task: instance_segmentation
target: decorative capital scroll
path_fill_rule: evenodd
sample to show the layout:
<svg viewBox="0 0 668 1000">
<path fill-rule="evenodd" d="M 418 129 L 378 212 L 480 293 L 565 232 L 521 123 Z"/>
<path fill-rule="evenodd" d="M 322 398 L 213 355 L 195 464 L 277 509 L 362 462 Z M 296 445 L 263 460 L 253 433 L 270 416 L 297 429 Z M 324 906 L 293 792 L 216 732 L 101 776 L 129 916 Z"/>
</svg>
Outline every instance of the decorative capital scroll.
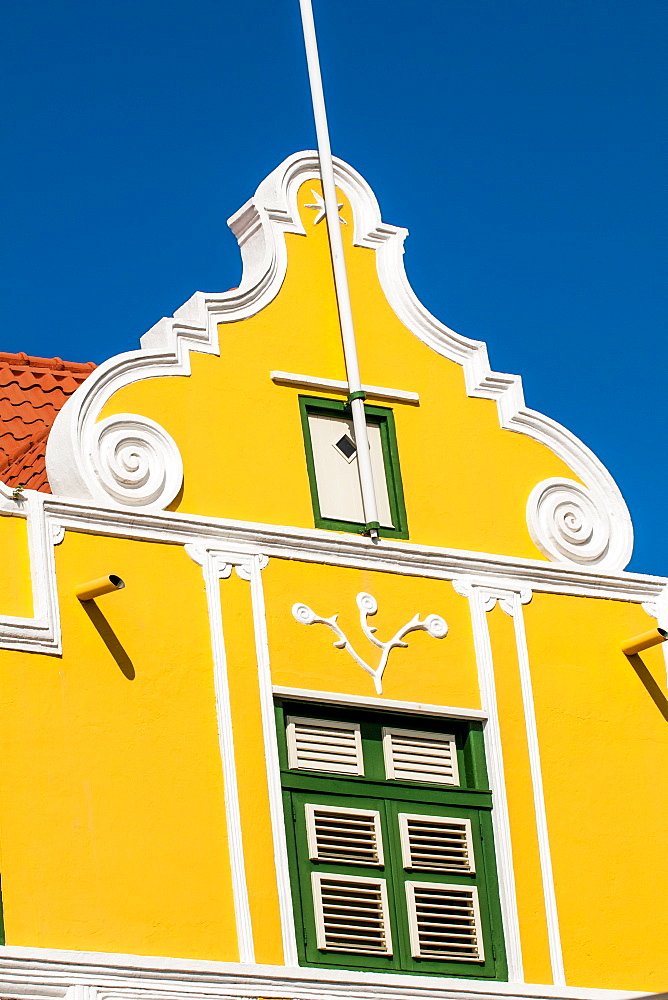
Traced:
<svg viewBox="0 0 668 1000">
<path fill-rule="evenodd" d="M 251 580 L 251 560 L 255 557 L 260 570 L 262 570 L 268 565 L 269 557 L 263 554 L 258 554 L 235 564 L 236 573 L 239 578 L 247 582 Z"/>
<path fill-rule="evenodd" d="M 453 587 L 460 596 L 470 598 L 474 592 L 480 595 L 481 605 L 484 612 L 491 612 L 498 602 L 500 608 L 512 618 L 516 607 L 515 598 L 517 596 L 521 605 L 527 604 L 531 601 L 533 594 L 531 589 L 522 585 L 514 585 L 508 581 L 502 581 L 499 586 L 495 586 L 487 581 L 478 581 L 470 577 L 462 577 L 452 580 Z"/>
<path fill-rule="evenodd" d="M 266 555 L 247 551 L 241 552 L 235 552 L 209 544 L 204 540 L 186 544 L 184 548 L 192 560 L 203 567 L 207 564 L 212 567 L 218 578 L 223 579 L 229 578 L 234 567 L 240 579 L 250 581 L 251 563 L 256 560 L 261 571 L 267 566 L 269 559 Z"/>
<path fill-rule="evenodd" d="M 65 529 L 64 525 L 54 521 L 49 522 L 53 545 L 56 546 L 63 542 L 65 535 Z"/>
<path fill-rule="evenodd" d="M 338 638 L 333 644 L 336 649 L 345 649 L 362 668 L 373 677 L 377 693 L 382 695 L 382 678 L 392 649 L 409 646 L 402 638 L 412 631 L 423 630 L 434 638 L 444 638 L 448 631 L 448 625 L 440 615 L 431 614 L 421 621 L 418 613 L 406 624 L 400 628 L 390 640 L 383 642 L 375 636 L 377 629 L 367 623 L 367 617 L 377 614 L 378 606 L 376 599 L 368 593 L 361 592 L 357 595 L 356 602 L 360 612 L 360 625 L 367 639 L 382 651 L 377 667 L 373 668 L 357 653 L 337 622 L 338 614 L 325 618 L 318 615 L 305 604 L 297 603 L 292 606 L 292 614 L 297 622 L 308 625 L 323 624 L 331 628 Z"/>
</svg>

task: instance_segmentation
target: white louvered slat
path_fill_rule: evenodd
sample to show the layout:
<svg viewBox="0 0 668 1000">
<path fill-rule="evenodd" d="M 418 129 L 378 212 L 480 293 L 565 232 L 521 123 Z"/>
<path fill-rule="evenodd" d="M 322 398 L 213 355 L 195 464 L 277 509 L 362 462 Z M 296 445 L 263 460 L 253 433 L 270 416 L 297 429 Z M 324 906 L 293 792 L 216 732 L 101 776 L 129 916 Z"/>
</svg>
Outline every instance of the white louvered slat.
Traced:
<svg viewBox="0 0 668 1000">
<path fill-rule="evenodd" d="M 452 961 L 483 962 L 484 958 L 477 890 L 473 887 L 421 882 L 406 882 L 406 891 L 412 956 L 420 958 L 428 958 Z"/>
<path fill-rule="evenodd" d="M 287 723 L 288 767 L 352 775 L 364 775 L 360 727 L 358 723 L 334 722 L 317 719 L 289 717 Z"/>
<path fill-rule="evenodd" d="M 383 747 L 387 779 L 416 781 L 454 785 L 459 785 L 459 779 L 455 738 L 449 735 L 383 727 Z"/>
<path fill-rule="evenodd" d="M 470 820 L 466 819 L 418 814 L 399 814 L 399 818 L 403 863 L 404 868 L 412 870 L 451 872 L 459 872 L 463 874 L 475 874 L 475 868 Z"/>
<path fill-rule="evenodd" d="M 315 873 L 311 874 L 316 926 L 317 947 L 322 950 L 367 954 L 392 955 L 391 931 L 389 925 L 386 880 L 361 877 L 354 877 Z"/>
<path fill-rule="evenodd" d="M 312 860 L 376 866 L 384 864 L 380 820 L 380 815 L 378 811 L 338 807 L 323 806 L 309 803 L 305 807 L 306 822 L 309 850 L 309 855 Z"/>
</svg>

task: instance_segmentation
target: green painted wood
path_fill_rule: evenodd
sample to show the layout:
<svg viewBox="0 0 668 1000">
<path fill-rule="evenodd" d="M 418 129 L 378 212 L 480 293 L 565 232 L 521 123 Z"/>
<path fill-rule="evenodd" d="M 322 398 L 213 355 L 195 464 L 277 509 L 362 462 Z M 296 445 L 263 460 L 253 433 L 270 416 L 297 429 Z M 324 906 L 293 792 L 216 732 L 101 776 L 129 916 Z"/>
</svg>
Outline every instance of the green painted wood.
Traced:
<svg viewBox="0 0 668 1000">
<path fill-rule="evenodd" d="M 361 711 L 279 702 L 276 707 L 290 868 L 301 965 L 483 979 L 507 980 L 507 966 L 505 957 L 491 817 L 491 793 L 487 787 L 482 725 L 449 720 L 427 720 L 387 713 Z M 393 949 L 392 957 L 321 951 L 317 948 L 310 873 L 316 871 L 353 876 L 382 877 L 387 881 Z M 414 958 L 411 954 L 405 887 L 406 881 L 478 886 L 485 962 L 452 961 Z M 312 861 L 309 857 L 306 830 L 305 807 L 306 803 L 377 810 L 380 814 L 385 858 L 383 867 Z M 336 721 L 357 721 L 361 726 L 365 771 L 364 779 L 288 769 L 285 734 L 285 715 L 299 715 Z M 471 819 L 476 875 L 407 871 L 403 869 L 398 816 L 402 812 Z M 423 782 L 397 782 L 385 780 L 381 736 L 382 725 L 455 734 L 460 755 L 461 787 L 431 785 Z"/>
</svg>

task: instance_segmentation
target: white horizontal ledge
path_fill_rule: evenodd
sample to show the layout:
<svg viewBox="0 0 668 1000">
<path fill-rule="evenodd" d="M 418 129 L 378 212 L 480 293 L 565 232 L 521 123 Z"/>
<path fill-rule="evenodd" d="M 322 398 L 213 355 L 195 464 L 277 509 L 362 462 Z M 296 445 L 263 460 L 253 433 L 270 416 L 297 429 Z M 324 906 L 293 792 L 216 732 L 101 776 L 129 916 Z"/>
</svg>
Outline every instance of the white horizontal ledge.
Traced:
<svg viewBox="0 0 668 1000">
<path fill-rule="evenodd" d="M 336 394 L 349 395 L 348 382 L 280 371 L 272 371 L 269 376 L 277 384 L 285 385 Z M 361 389 L 371 398 L 414 404 L 419 404 L 419 393 L 384 387 L 363 384 Z"/>
<path fill-rule="evenodd" d="M 588 570 L 566 564 L 495 554 L 473 552 L 385 539 L 376 545 L 367 537 L 318 529 L 309 529 L 165 511 L 147 512 L 95 507 L 85 502 L 45 495 L 45 509 L 50 519 L 65 528 L 84 533 L 133 538 L 165 544 L 205 543 L 231 556 L 236 553 L 244 558 L 256 554 L 328 565 L 338 565 L 426 578 L 451 580 L 459 576 L 473 577 L 476 584 L 511 589 L 518 585 L 540 592 L 595 597 L 640 603 L 656 601 L 668 583 L 668 578 L 635 573 Z"/>
<path fill-rule="evenodd" d="M 367 696 L 360 696 L 273 685 L 273 693 L 279 697 L 321 703 L 325 702 L 332 705 L 358 707 L 415 714 L 484 721 L 488 718 L 487 713 L 481 710 L 386 699 Z"/>
<path fill-rule="evenodd" d="M 643 994 L 621 990 L 571 987 L 383 973 L 357 972 L 333 969 L 280 967 L 164 957 L 35 948 L 3 945 L 0 949 L 0 999 L 16 1000 L 17 996 L 38 1000 L 65 1000 L 69 988 L 77 986 L 115 998 L 142 995 L 154 1000 L 174 1000 L 175 996 L 187 1000 L 250 1000 L 259 996 L 267 1000 L 394 1000 L 634 1000 Z"/>
</svg>

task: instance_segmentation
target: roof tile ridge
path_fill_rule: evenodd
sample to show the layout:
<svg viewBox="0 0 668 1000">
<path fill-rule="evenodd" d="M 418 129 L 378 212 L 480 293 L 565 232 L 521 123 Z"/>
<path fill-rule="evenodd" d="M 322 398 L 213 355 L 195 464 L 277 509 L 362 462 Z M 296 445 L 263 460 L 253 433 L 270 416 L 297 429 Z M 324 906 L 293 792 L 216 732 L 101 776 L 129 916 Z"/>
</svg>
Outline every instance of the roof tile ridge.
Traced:
<svg viewBox="0 0 668 1000">
<path fill-rule="evenodd" d="M 78 383 L 73 386 L 68 387 L 64 382 L 57 382 L 52 385 L 43 385 L 42 383 L 33 381 L 32 383 L 26 386 L 17 381 L 6 384 L 9 385 L 16 385 L 21 389 L 23 393 L 31 393 L 35 390 L 45 396 L 54 392 L 59 392 L 66 396 L 72 395 L 79 387 L 83 383 Z M 48 375 L 52 375 L 49 371 Z"/>
<path fill-rule="evenodd" d="M 30 356 L 23 352 L 17 353 L 0 352 L 0 364 L 17 367 L 36 368 L 51 370 L 67 371 L 73 374 L 89 375 L 97 366 L 96 362 L 91 361 L 83 363 L 65 361 L 59 357 L 49 358 Z"/>
</svg>

